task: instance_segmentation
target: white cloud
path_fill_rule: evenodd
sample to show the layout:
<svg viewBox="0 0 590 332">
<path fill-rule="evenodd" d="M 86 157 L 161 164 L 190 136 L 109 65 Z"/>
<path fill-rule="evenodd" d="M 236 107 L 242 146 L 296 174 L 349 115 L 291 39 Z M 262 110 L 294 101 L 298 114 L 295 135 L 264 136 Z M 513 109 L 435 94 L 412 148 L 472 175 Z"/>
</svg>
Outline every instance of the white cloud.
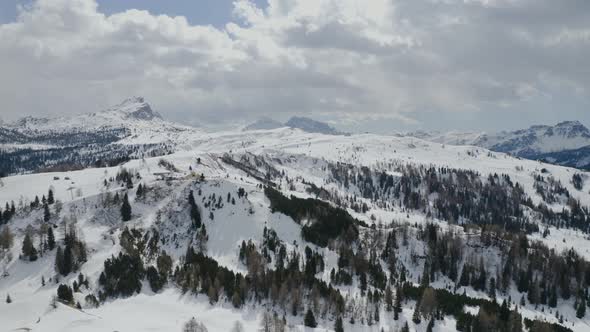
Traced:
<svg viewBox="0 0 590 332">
<path fill-rule="evenodd" d="M 0 96 L 3 117 L 12 118 L 25 114 L 76 113 L 105 107 L 131 95 L 144 95 L 161 113 L 195 122 L 220 122 L 268 115 L 283 118 L 294 113 L 313 114 L 345 124 L 355 121 L 383 119 L 404 123 L 449 126 L 466 112 L 493 112 L 499 108 L 526 109 L 528 102 L 558 93 L 563 97 L 563 87 L 574 86 L 579 101 L 588 103 L 590 43 L 590 5 L 584 0 L 556 4 L 554 0 L 468 1 L 360 0 L 268 0 L 268 5 L 261 9 L 247 0 L 235 1 L 235 22 L 228 22 L 224 29 L 189 24 L 184 17 L 157 16 L 141 10 L 130 10 L 108 16 L 100 13 L 95 0 L 37 0 L 32 6 L 22 10 L 17 22 L 0 25 Z M 442 120 L 424 118 L 421 112 L 446 114 Z"/>
</svg>

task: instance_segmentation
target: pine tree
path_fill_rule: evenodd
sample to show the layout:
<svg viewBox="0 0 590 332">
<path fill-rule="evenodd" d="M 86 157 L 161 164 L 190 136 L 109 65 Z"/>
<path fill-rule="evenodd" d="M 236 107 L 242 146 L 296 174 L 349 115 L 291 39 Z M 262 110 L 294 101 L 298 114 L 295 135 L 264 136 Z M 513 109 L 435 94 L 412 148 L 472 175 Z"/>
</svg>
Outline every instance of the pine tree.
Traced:
<svg viewBox="0 0 590 332">
<path fill-rule="evenodd" d="M 48 223 L 51 217 L 51 216 L 48 204 L 47 203 L 43 205 L 44 211 L 44 221 Z"/>
<path fill-rule="evenodd" d="M 557 306 L 557 292 L 556 287 L 554 284 L 551 288 L 549 297 L 548 302 L 549 307 L 554 308 Z"/>
<path fill-rule="evenodd" d="M 420 303 L 421 302 L 417 301 L 415 306 L 412 318 L 412 321 L 416 324 L 420 324 L 421 322 L 420 307 Z"/>
<path fill-rule="evenodd" d="M 401 287 L 397 287 L 395 299 L 394 310 L 394 320 L 398 320 L 399 316 L 399 312 L 400 314 L 402 311 L 401 300 L 402 302 L 402 292 Z"/>
<path fill-rule="evenodd" d="M 53 250 L 54 249 L 56 244 L 54 235 L 53 228 L 50 226 L 47 231 L 47 247 L 49 250 Z"/>
<path fill-rule="evenodd" d="M 134 186 L 132 181 L 131 176 L 128 176 L 127 178 L 126 185 L 127 189 L 133 189 Z"/>
<path fill-rule="evenodd" d="M 405 322 L 405 323 L 401 330 L 399 331 L 402 332 L 410 332 L 410 330 L 407 322 Z"/>
<path fill-rule="evenodd" d="M 340 316 L 335 320 L 334 332 L 344 332 L 343 323 L 342 318 Z"/>
<path fill-rule="evenodd" d="M 122 220 L 125 222 L 131 220 L 132 211 L 131 210 L 131 206 L 129 203 L 128 196 L 129 195 L 125 194 L 121 208 L 121 212 Z"/>
<path fill-rule="evenodd" d="M 500 308 L 499 316 L 500 320 L 505 321 L 503 322 L 508 322 L 509 317 L 510 313 L 510 309 L 509 308 L 506 300 L 503 300 L 503 301 Z"/>
<path fill-rule="evenodd" d="M 72 246 L 67 244 L 66 245 L 64 251 L 63 261 L 64 263 L 64 272 L 63 274 L 64 276 L 72 272 L 74 264 L 74 259 L 72 251 Z"/>
<path fill-rule="evenodd" d="M 0 233 L 0 249 L 10 249 L 12 246 L 14 241 L 14 237 L 11 232 L 9 227 L 4 227 Z"/>
<path fill-rule="evenodd" d="M 496 281 L 494 277 L 490 278 L 489 285 L 488 294 L 491 298 L 495 300 L 496 298 Z"/>
<path fill-rule="evenodd" d="M 62 275 L 66 275 L 67 274 L 65 270 L 64 263 L 64 255 L 61 246 L 58 246 L 56 251 L 55 262 L 55 269 L 58 273 Z"/>
<path fill-rule="evenodd" d="M 31 261 L 33 261 L 37 260 L 37 251 L 34 246 L 31 238 L 28 232 L 27 232 L 23 240 L 22 251 L 23 255 Z"/>
<path fill-rule="evenodd" d="M 580 302 L 577 309 L 576 313 L 576 317 L 580 319 L 584 317 L 586 312 L 586 303 L 585 299 L 582 298 L 579 302 Z"/>
<path fill-rule="evenodd" d="M 12 303 L 12 300 L 9 294 L 7 294 L 6 301 L 7 305 L 8 304 Z"/>
<path fill-rule="evenodd" d="M 515 308 L 515 310 L 511 312 L 509 316 L 508 327 L 508 331 L 515 332 L 521 332 L 522 330 L 522 317 L 519 313 L 517 308 Z"/>
<path fill-rule="evenodd" d="M 427 287 L 430 285 L 430 264 L 428 260 L 427 259 L 424 265 L 424 269 L 422 274 L 421 283 L 422 286 Z"/>
<path fill-rule="evenodd" d="M 67 285 L 62 284 L 57 288 L 57 293 L 58 299 L 65 303 L 69 304 L 73 302 L 73 293 L 71 288 Z"/>
<path fill-rule="evenodd" d="M 136 197 L 140 198 L 143 197 L 144 191 L 144 189 L 141 183 L 138 186 L 136 193 Z"/>
<path fill-rule="evenodd" d="M 49 189 L 48 193 L 47 204 L 51 205 L 55 203 L 55 201 L 53 191 L 52 189 Z"/>
<path fill-rule="evenodd" d="M 305 326 L 314 328 L 317 327 L 317 323 L 314 316 L 313 311 L 312 313 L 311 309 L 308 309 L 305 315 L 304 320 L 304 324 Z"/>
<path fill-rule="evenodd" d="M 392 291 L 390 286 L 388 285 L 385 290 L 385 306 L 387 311 L 390 312 L 393 310 L 393 296 Z"/>
</svg>

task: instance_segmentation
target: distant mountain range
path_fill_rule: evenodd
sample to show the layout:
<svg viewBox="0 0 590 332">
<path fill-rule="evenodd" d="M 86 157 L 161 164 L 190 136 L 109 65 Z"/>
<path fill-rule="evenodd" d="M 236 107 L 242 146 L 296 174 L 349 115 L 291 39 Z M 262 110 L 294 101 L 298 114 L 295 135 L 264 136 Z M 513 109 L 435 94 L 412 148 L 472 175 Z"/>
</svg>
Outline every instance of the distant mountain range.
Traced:
<svg viewBox="0 0 590 332">
<path fill-rule="evenodd" d="M 283 123 L 267 118 L 262 118 L 255 122 L 247 126 L 243 129 L 244 131 L 261 130 L 268 130 L 286 127 L 296 128 L 309 133 L 318 133 L 328 135 L 345 135 L 346 133 L 337 130 L 326 123 L 303 117 L 292 117 L 287 122 Z"/>
<path fill-rule="evenodd" d="M 204 133 L 195 128 L 166 121 L 141 97 L 133 97 L 103 111 L 65 117 L 45 118 L 25 117 L 14 122 L 0 124 L 0 173 L 9 174 L 51 169 L 74 164 L 84 167 L 92 165 L 111 165 L 128 159 L 167 154 L 179 146 L 188 147 L 192 142 L 201 140 Z M 582 169 L 590 170 L 590 130 L 578 121 L 565 121 L 552 126 L 536 125 L 526 129 L 495 133 L 473 132 L 429 132 L 421 131 L 396 134 L 396 136 L 413 137 L 442 144 L 479 146 L 494 151 L 507 153 L 514 156 Z M 348 135 L 323 122 L 304 117 L 293 117 L 284 123 L 267 118 L 263 118 L 245 127 L 242 131 L 269 130 L 287 127 L 294 128 L 310 133 L 329 135 Z"/>
<path fill-rule="evenodd" d="M 543 125 L 536 125 L 526 129 L 489 134 L 481 132 L 426 132 L 422 131 L 398 134 L 402 136 L 414 137 L 443 144 L 454 145 L 470 145 L 482 147 L 494 151 L 508 153 L 512 155 L 524 158 L 544 161 L 565 166 L 586 169 L 590 169 L 590 130 L 578 121 L 564 121 L 553 126 Z"/>
<path fill-rule="evenodd" d="M 183 142 L 184 135 L 194 135 L 196 129 L 165 121 L 142 97 L 132 97 L 117 105 L 102 111 L 71 116 L 48 118 L 25 117 L 11 123 L 0 124 L 0 175 L 43 170 L 68 169 L 95 166 L 113 165 L 131 159 L 168 154 L 178 142 Z"/>
</svg>

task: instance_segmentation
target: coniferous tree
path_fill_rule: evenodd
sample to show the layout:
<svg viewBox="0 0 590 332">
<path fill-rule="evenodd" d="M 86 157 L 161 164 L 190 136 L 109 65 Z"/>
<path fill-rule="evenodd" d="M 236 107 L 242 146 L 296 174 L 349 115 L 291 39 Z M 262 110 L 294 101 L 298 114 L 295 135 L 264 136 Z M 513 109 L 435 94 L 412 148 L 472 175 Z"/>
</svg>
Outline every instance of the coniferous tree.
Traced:
<svg viewBox="0 0 590 332">
<path fill-rule="evenodd" d="M 495 302 L 496 296 L 496 282 L 495 278 L 491 277 L 489 283 L 488 294 Z"/>
<path fill-rule="evenodd" d="M 152 291 L 157 292 L 159 292 L 163 287 L 166 281 L 164 277 L 160 274 L 154 266 L 149 266 L 146 271 L 146 276 Z"/>
<path fill-rule="evenodd" d="M 126 193 L 123 198 L 123 200 L 121 208 L 121 213 L 122 219 L 125 223 L 126 222 L 132 219 L 131 218 L 132 213 L 131 206 L 128 199 L 128 195 Z"/>
<path fill-rule="evenodd" d="M 410 332 L 410 330 L 407 322 L 405 322 L 405 323 L 401 330 L 399 331 L 402 332 Z"/>
<path fill-rule="evenodd" d="M 55 203 L 55 201 L 53 191 L 52 189 L 49 189 L 48 193 L 47 204 L 49 204 L 50 205 Z"/>
<path fill-rule="evenodd" d="M 68 274 L 72 271 L 73 264 L 73 260 L 72 249 L 71 245 L 66 244 L 64 251 L 63 260 L 63 271 L 62 275 L 64 275 L 64 276 Z"/>
<path fill-rule="evenodd" d="M 420 324 L 421 322 L 420 307 L 420 303 L 421 302 L 417 301 L 415 306 L 412 318 L 412 321 L 416 324 Z"/>
<path fill-rule="evenodd" d="M 54 233 L 53 231 L 53 227 L 49 226 L 47 230 L 47 246 L 48 250 L 52 250 L 54 249 L 56 244 L 55 239 Z"/>
<path fill-rule="evenodd" d="M 58 273 L 62 275 L 66 275 L 67 274 L 65 270 L 64 263 L 64 256 L 63 251 L 61 246 L 58 246 L 56 251 L 55 262 L 55 269 Z"/>
<path fill-rule="evenodd" d="M 515 310 L 511 312 L 509 316 L 508 327 L 508 331 L 515 332 L 522 332 L 522 317 L 519 312 L 517 308 L 515 308 Z"/>
<path fill-rule="evenodd" d="M 336 320 L 335 322 L 334 331 L 337 332 L 344 332 L 343 323 L 342 318 L 339 316 Z"/>
<path fill-rule="evenodd" d="M 60 284 L 60 285 L 57 290 L 57 296 L 59 300 L 67 304 L 69 304 L 73 303 L 73 294 L 72 290 L 68 285 Z"/>
<path fill-rule="evenodd" d="M 584 317 L 586 312 L 586 302 L 584 298 L 581 298 L 579 302 L 579 304 L 576 311 L 576 317 L 580 319 Z"/>
<path fill-rule="evenodd" d="M 399 312 L 400 314 L 402 311 L 401 300 L 402 302 L 402 292 L 401 287 L 397 287 L 395 298 L 394 311 L 394 320 L 398 320 L 399 316 Z"/>
<path fill-rule="evenodd" d="M 141 183 L 138 186 L 136 193 L 136 197 L 139 198 L 143 197 L 144 193 L 144 189 Z"/>
<path fill-rule="evenodd" d="M 7 226 L 5 227 L 4 227 L 0 233 L 0 249 L 9 249 L 13 246 L 14 237 L 11 232 L 9 227 Z"/>
<path fill-rule="evenodd" d="M 133 189 L 134 186 L 132 180 L 131 176 L 128 176 L 126 181 L 126 185 L 127 189 Z"/>
<path fill-rule="evenodd" d="M 44 211 L 44 220 L 45 222 L 49 222 L 51 215 L 48 204 L 46 202 L 43 207 Z"/>
<path fill-rule="evenodd" d="M 31 261 L 36 261 L 38 257 L 37 256 L 37 251 L 33 244 L 32 240 L 28 232 L 27 232 L 23 240 L 22 251 L 23 256 L 30 260 Z"/>
<path fill-rule="evenodd" d="M 553 308 L 557 307 L 557 292 L 556 287 L 554 284 L 551 288 L 549 297 L 548 302 L 549 307 Z"/>
<path fill-rule="evenodd" d="M 501 321 L 508 322 L 509 317 L 510 313 L 510 309 L 509 308 L 506 300 L 503 300 L 503 301 L 500 308 L 499 317 Z"/>
<path fill-rule="evenodd" d="M 9 294 L 7 294 L 6 301 L 7 305 L 8 304 L 12 303 L 12 300 Z"/>
<path fill-rule="evenodd" d="M 315 317 L 311 309 L 308 309 L 305 315 L 304 320 L 304 324 L 305 326 L 314 328 L 317 327 L 317 323 L 315 319 Z"/>
<path fill-rule="evenodd" d="M 388 311 L 389 312 L 393 310 L 393 295 L 391 289 L 392 288 L 388 285 L 385 290 L 385 305 L 386 311 Z"/>
</svg>

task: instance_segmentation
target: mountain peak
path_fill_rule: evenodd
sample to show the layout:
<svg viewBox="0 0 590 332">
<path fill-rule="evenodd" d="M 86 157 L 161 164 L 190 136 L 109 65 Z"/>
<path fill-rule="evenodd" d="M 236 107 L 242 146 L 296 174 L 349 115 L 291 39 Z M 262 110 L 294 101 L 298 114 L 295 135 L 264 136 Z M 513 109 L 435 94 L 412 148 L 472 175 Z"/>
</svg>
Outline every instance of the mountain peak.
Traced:
<svg viewBox="0 0 590 332">
<path fill-rule="evenodd" d="M 127 99 L 110 109 L 112 111 L 118 111 L 124 113 L 127 117 L 136 119 L 141 120 L 147 120 L 147 121 L 155 119 L 155 118 L 162 119 L 162 116 L 157 112 L 153 111 L 150 105 L 146 102 L 144 98 L 139 96 L 135 96 Z"/>
<path fill-rule="evenodd" d="M 559 123 L 554 126 L 556 127 L 563 127 L 584 126 L 578 120 L 575 120 L 571 121 L 564 121 Z"/>
<path fill-rule="evenodd" d="M 590 138 L 590 130 L 578 121 L 565 121 L 557 124 L 551 128 L 547 131 L 546 135 L 550 136 L 554 134 L 566 138 L 574 138 L 579 137 L 586 138 Z"/>
<path fill-rule="evenodd" d="M 277 121 L 267 117 L 263 117 L 243 128 L 243 131 L 260 130 L 268 130 L 280 128 L 285 126 L 285 125 Z"/>
<path fill-rule="evenodd" d="M 300 129 L 307 132 L 314 133 L 318 133 L 330 135 L 342 135 L 343 133 L 337 130 L 329 125 L 325 123 L 308 118 L 304 117 L 300 117 L 294 116 L 286 122 L 286 126 Z"/>
</svg>

